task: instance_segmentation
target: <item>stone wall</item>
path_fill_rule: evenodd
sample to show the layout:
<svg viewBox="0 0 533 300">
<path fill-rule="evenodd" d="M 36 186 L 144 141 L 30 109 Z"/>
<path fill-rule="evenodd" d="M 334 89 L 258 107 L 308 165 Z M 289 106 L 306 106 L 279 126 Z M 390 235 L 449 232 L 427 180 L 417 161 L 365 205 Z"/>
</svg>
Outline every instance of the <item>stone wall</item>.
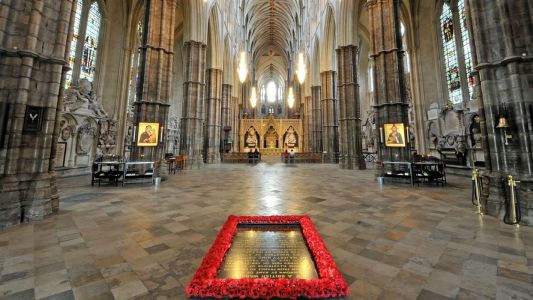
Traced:
<svg viewBox="0 0 533 300">
<path fill-rule="evenodd" d="M 2 111 L 3 115 L 1 119 L 5 125 L 4 132 L 0 132 L 3 143 L 0 148 L 0 228 L 43 218 L 57 211 L 59 202 L 53 169 L 53 158 L 55 154 L 55 142 L 59 130 L 57 117 L 61 108 L 62 75 L 67 68 L 66 53 L 70 25 L 73 15 L 73 7 L 72 0 L 9 0 L 0 2 L 0 69 L 0 102 L 6 109 Z"/>
</svg>

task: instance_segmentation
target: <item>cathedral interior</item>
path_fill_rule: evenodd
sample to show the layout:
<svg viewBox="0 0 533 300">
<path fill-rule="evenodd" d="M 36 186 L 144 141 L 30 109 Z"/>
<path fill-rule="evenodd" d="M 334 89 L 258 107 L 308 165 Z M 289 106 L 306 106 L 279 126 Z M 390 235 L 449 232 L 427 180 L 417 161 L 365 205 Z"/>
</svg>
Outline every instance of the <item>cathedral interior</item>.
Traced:
<svg viewBox="0 0 533 300">
<path fill-rule="evenodd" d="M 185 289 L 228 215 L 310 215 L 351 291 L 345 299 L 533 299 L 533 0 L 0 0 L 0 299 L 189 299 Z"/>
</svg>

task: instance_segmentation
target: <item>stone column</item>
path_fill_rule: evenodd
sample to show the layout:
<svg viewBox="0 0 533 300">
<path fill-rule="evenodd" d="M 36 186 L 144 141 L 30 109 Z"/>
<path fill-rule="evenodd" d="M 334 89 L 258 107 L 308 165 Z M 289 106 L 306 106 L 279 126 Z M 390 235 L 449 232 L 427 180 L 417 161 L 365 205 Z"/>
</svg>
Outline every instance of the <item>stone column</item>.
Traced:
<svg viewBox="0 0 533 300">
<path fill-rule="evenodd" d="M 207 70 L 207 92 L 206 115 L 206 133 L 204 146 L 206 150 L 205 162 L 211 164 L 220 162 L 220 148 L 222 116 L 222 75 L 223 71 L 219 69 L 214 69 L 212 68 Z"/>
<path fill-rule="evenodd" d="M 313 152 L 314 148 L 313 144 L 312 143 L 312 138 L 313 134 L 312 133 L 314 124 L 313 123 L 312 99 L 312 97 L 311 96 L 307 96 L 306 98 L 305 96 L 305 107 L 304 118 L 305 124 L 304 122 L 305 130 L 304 128 L 305 134 L 305 146 L 306 144 L 305 151 L 308 152 Z"/>
<path fill-rule="evenodd" d="M 59 203 L 53 164 L 58 130 L 58 117 L 62 104 L 61 97 L 65 80 L 64 75 L 68 68 L 67 55 L 72 34 L 71 24 L 75 10 L 71 0 L 18 0 L 18 1 L 0 1 L 0 102 L 0 167 L 0 228 L 42 219 L 58 211 Z"/>
<path fill-rule="evenodd" d="M 357 63 L 359 48 L 356 46 L 351 45 L 342 47 L 336 50 L 339 73 L 338 84 L 339 89 L 340 127 L 340 162 L 341 168 L 348 169 L 365 169 L 366 165 L 362 153 L 361 107 L 360 106 L 359 87 L 357 73 Z"/>
<path fill-rule="evenodd" d="M 228 84 L 222 84 L 222 117 L 221 140 L 221 151 L 225 151 L 225 146 L 224 142 L 231 138 L 232 130 L 233 130 L 232 125 L 232 105 L 233 101 L 232 94 L 232 85 Z"/>
<path fill-rule="evenodd" d="M 155 147 L 138 147 L 135 142 L 132 148 L 132 160 L 144 160 L 161 161 L 165 152 L 165 142 L 160 139 L 165 137 L 164 127 L 167 123 L 171 94 L 174 53 L 174 31 L 176 4 L 175 0 L 151 0 L 146 2 L 145 27 L 141 52 L 140 81 L 137 91 L 134 116 L 135 124 L 141 122 L 160 123 L 159 144 Z"/>
<path fill-rule="evenodd" d="M 241 106 L 239 102 L 239 97 L 233 97 L 232 108 L 231 112 L 232 114 L 232 135 L 232 151 L 235 152 L 239 152 L 240 139 L 239 135 L 240 129 Z"/>
<path fill-rule="evenodd" d="M 205 75 L 206 55 L 207 45 L 203 43 L 193 41 L 185 42 L 185 66 L 184 97 L 182 115 L 182 129 L 180 151 L 181 155 L 186 155 L 188 159 L 187 167 L 200 167 L 203 163 L 202 149 L 204 132 L 203 128 L 204 118 L 203 112 L 205 83 Z"/>
<path fill-rule="evenodd" d="M 311 86 L 312 96 L 312 103 L 313 127 L 312 131 L 313 149 L 315 153 L 322 153 L 322 121 L 321 98 L 321 86 Z"/>
<path fill-rule="evenodd" d="M 409 123 L 408 114 L 408 102 L 402 60 L 404 53 L 402 47 L 399 16 L 400 14 L 400 0 L 368 0 L 366 4 L 369 12 L 371 44 L 370 50 L 374 65 L 374 70 L 373 74 L 374 78 L 375 86 L 374 94 L 375 100 L 374 110 L 376 115 L 376 124 L 378 128 L 383 128 L 385 123 L 403 123 L 406 127 Z M 385 141 L 381 140 L 379 144 L 379 156 L 381 161 L 410 161 L 410 145 L 404 131 L 401 135 L 406 143 L 406 147 L 385 147 Z M 387 138 L 384 133 L 383 138 Z"/>
<path fill-rule="evenodd" d="M 336 71 L 325 71 L 321 73 L 321 98 L 322 126 L 322 135 L 323 151 L 326 151 L 325 161 L 331 163 L 336 163 L 336 154 L 338 151 L 338 116 L 336 112 L 338 104 L 336 98 Z"/>
<path fill-rule="evenodd" d="M 531 81 L 531 75 L 533 71 L 533 39 L 532 6 L 526 1 L 498 1 L 495 5 L 494 1 L 484 0 L 467 1 L 471 16 L 472 42 L 475 46 L 476 69 L 479 74 L 479 83 L 483 106 L 482 117 L 487 130 L 487 149 L 490 160 L 486 174 L 490 182 L 488 191 L 485 195 L 488 213 L 495 216 L 501 216 L 505 213 L 504 200 L 510 193 L 506 180 L 508 175 L 512 175 L 521 182 L 518 189 L 518 194 L 521 199 L 522 221 L 527 224 L 533 224 L 533 101 L 533 91 Z M 496 128 L 501 116 L 506 116 L 510 127 L 506 129 Z M 506 143 L 505 134 L 512 136 Z"/>
</svg>

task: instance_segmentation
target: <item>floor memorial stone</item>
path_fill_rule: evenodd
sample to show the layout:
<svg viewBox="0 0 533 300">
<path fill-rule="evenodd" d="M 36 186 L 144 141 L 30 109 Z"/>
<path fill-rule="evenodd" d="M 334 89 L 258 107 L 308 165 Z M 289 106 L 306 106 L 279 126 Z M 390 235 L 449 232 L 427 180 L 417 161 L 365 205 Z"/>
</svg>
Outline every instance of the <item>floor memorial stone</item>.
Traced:
<svg viewBox="0 0 533 300">
<path fill-rule="evenodd" d="M 298 225 L 239 225 L 236 234 L 233 239 L 231 247 L 226 255 L 223 263 L 218 275 L 219 278 L 230 278 L 234 279 L 249 278 L 258 278 L 262 277 L 271 278 L 310 279 L 318 278 L 314 261 L 310 254 L 300 228 Z"/>
<path fill-rule="evenodd" d="M 347 296 L 349 292 L 348 285 L 339 271 L 334 260 L 312 222 L 310 216 L 240 216 L 230 215 L 224 224 L 212 245 L 186 289 L 188 297 L 213 298 L 219 299 L 223 298 L 270 299 L 327 299 Z"/>
</svg>

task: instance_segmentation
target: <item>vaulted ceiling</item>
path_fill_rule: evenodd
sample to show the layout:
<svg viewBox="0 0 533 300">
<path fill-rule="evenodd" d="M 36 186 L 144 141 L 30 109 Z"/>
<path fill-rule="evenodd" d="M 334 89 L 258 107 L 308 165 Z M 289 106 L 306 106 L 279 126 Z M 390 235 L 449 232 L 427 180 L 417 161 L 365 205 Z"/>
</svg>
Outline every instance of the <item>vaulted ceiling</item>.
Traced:
<svg viewBox="0 0 533 300">
<path fill-rule="evenodd" d="M 252 59 L 257 71 L 263 74 L 274 74 L 285 79 L 291 61 L 298 43 L 298 28 L 300 21 L 300 9 L 299 0 L 247 0 L 243 2 L 244 7 L 245 33 Z M 274 60 L 264 59 L 265 56 L 278 57 L 276 64 Z M 270 72 L 260 72 L 268 69 Z M 283 64 L 278 63 L 280 58 Z"/>
</svg>

